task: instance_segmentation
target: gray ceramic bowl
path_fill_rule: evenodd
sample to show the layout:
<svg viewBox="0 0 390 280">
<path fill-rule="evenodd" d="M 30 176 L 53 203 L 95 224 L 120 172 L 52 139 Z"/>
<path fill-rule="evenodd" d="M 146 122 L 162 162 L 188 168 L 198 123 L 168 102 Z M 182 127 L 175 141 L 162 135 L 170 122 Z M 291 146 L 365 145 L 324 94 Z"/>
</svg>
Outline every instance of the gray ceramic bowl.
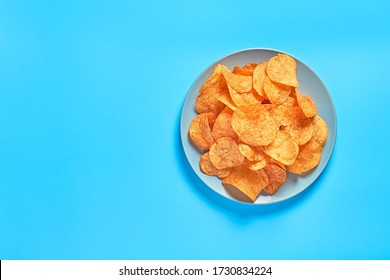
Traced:
<svg viewBox="0 0 390 280">
<path fill-rule="evenodd" d="M 329 131 L 328 137 L 324 145 L 321 160 L 318 166 L 312 170 L 302 175 L 296 175 L 288 173 L 287 180 L 275 195 L 265 195 L 261 194 L 253 204 L 267 204 L 279 202 L 295 196 L 310 186 L 318 177 L 324 169 L 332 153 L 336 136 L 336 115 L 334 105 L 330 95 L 325 86 L 316 74 L 311 69 L 298 59 L 293 56 L 297 63 L 297 75 L 300 86 L 299 88 L 300 92 L 311 97 L 315 102 L 318 109 L 318 115 L 326 121 Z M 233 188 L 230 189 L 223 186 L 219 178 L 206 175 L 199 169 L 199 160 L 201 155 L 197 149 L 191 144 L 188 134 L 188 129 L 192 120 L 197 114 L 195 108 L 195 102 L 198 95 L 200 86 L 206 81 L 218 63 L 224 64 L 231 70 L 236 66 L 242 66 L 248 63 L 253 62 L 259 63 L 268 60 L 278 53 L 283 53 L 285 52 L 269 49 L 247 49 L 230 54 L 220 59 L 205 69 L 194 82 L 190 88 L 182 108 L 181 123 L 181 135 L 183 147 L 190 164 L 194 171 L 205 184 L 219 194 L 235 201 L 242 202 L 250 202 L 245 197 Z"/>
</svg>

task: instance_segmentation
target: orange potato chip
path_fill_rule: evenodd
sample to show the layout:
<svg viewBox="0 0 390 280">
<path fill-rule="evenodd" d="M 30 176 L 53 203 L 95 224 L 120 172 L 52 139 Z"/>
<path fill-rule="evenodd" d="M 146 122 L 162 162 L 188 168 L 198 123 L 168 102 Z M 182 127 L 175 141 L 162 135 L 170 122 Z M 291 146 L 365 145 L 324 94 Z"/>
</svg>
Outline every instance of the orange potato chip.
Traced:
<svg viewBox="0 0 390 280">
<path fill-rule="evenodd" d="M 249 169 L 255 171 L 259 170 L 264 168 L 267 164 L 268 163 L 266 158 L 262 159 L 264 160 L 258 161 L 247 161 L 243 164 Z"/>
<path fill-rule="evenodd" d="M 258 103 L 259 105 L 263 100 L 263 98 L 261 97 L 256 93 L 252 91 L 247 93 L 240 93 L 238 92 L 228 85 L 228 89 L 232 100 L 237 107 Z"/>
<path fill-rule="evenodd" d="M 290 165 L 293 164 L 297 157 L 299 152 L 299 148 L 298 144 L 294 141 L 288 132 L 281 130 L 279 130 L 275 138 L 272 143 L 266 146 L 264 150 L 267 155 L 280 162 L 286 165 Z"/>
<path fill-rule="evenodd" d="M 225 105 L 231 109 L 231 110 L 235 111 L 237 108 L 237 107 L 233 101 L 228 91 L 226 93 L 222 94 L 217 97 L 217 100 L 224 105 Z"/>
<path fill-rule="evenodd" d="M 253 147 L 246 144 L 240 143 L 238 145 L 240 151 L 244 156 L 244 157 L 250 161 L 259 161 L 266 160 L 266 155 L 261 147 Z"/>
<path fill-rule="evenodd" d="M 247 169 L 245 166 L 240 166 L 233 168 L 231 174 L 221 180 L 225 184 L 231 185 L 235 187 L 247 196 L 254 202 L 264 187 L 268 185 L 269 181 L 267 176 L 264 170 L 262 169 L 255 171 Z"/>
<path fill-rule="evenodd" d="M 214 142 L 214 140 L 211 134 L 211 131 L 209 121 L 209 114 L 207 113 L 203 113 L 198 115 L 192 120 L 192 121 L 189 128 L 189 136 L 193 143 L 199 147 L 204 150 L 208 150 L 210 147 Z"/>
<path fill-rule="evenodd" d="M 213 73 L 210 76 L 202 86 L 200 87 L 199 92 L 201 94 L 203 94 L 206 89 L 210 87 L 219 86 L 224 82 L 223 76 L 221 71 L 224 66 L 222 64 L 218 64 L 214 69 Z"/>
<path fill-rule="evenodd" d="M 210 86 L 203 90 L 202 94 L 200 94 L 197 98 L 195 106 L 196 106 L 196 111 L 199 113 L 204 113 L 213 112 L 214 114 L 218 114 L 225 106 L 223 103 L 218 100 L 218 97 L 222 95 L 227 95 L 229 94 L 226 83 L 225 84 L 219 85 Z"/>
<path fill-rule="evenodd" d="M 272 195 L 276 193 L 286 180 L 287 178 L 287 174 L 285 170 L 279 166 L 277 165 L 272 164 L 268 164 L 263 169 L 267 175 L 268 179 L 269 179 L 269 183 L 264 189 L 265 192 Z"/>
<path fill-rule="evenodd" d="M 233 114 L 232 123 L 232 127 L 239 137 L 241 141 L 247 144 L 255 146 L 260 146 L 267 145 L 271 143 L 275 137 L 278 130 L 280 124 L 278 120 L 273 117 L 274 105 L 268 104 L 255 104 L 239 107 Z"/>
<path fill-rule="evenodd" d="M 283 104 L 284 105 L 291 107 L 298 106 L 297 99 L 296 101 L 295 97 L 291 96 L 291 93 L 290 96 L 288 96 L 286 100 Z"/>
<path fill-rule="evenodd" d="M 219 178 L 223 178 L 227 176 L 231 173 L 232 169 L 232 168 L 221 169 L 217 169 L 212 163 L 210 160 L 209 156 L 209 152 L 207 152 L 201 156 L 200 161 L 200 169 L 206 174 L 212 176 L 218 176 Z"/>
<path fill-rule="evenodd" d="M 248 92 L 252 89 L 252 76 L 238 75 L 231 72 L 226 67 L 221 70 L 223 76 L 224 76 L 227 83 L 228 84 L 237 91 L 241 93 Z"/>
<path fill-rule="evenodd" d="M 244 157 L 239 150 L 238 146 L 236 142 L 233 138 L 227 137 L 223 137 L 216 140 L 214 144 L 210 146 L 209 156 L 212 163 L 217 169 L 225 169 L 231 167 L 235 167 L 243 164 L 245 158 Z"/>
<path fill-rule="evenodd" d="M 278 54 L 277 56 L 273 56 L 268 62 L 266 68 L 267 74 L 271 80 L 278 83 L 295 87 L 299 87 L 299 84 L 297 80 L 296 70 L 297 66 L 294 59 L 288 55 L 284 54 Z"/>
<path fill-rule="evenodd" d="M 225 109 L 219 114 L 219 115 L 216 119 L 211 133 L 215 141 L 216 139 L 223 137 L 230 137 L 234 139 L 237 139 L 238 137 L 232 127 L 232 110 L 228 109 L 230 110 L 230 112 Z"/>
<path fill-rule="evenodd" d="M 248 63 L 243 66 L 243 69 L 251 71 L 253 73 L 254 70 L 258 64 L 253 62 L 252 63 Z"/>
<path fill-rule="evenodd" d="M 284 127 L 284 130 L 287 131 L 298 145 L 302 145 L 306 143 L 311 139 L 313 131 L 313 127 L 310 119 L 306 118 L 299 106 L 291 107 L 283 105 L 277 107 L 276 112 L 276 116 Z"/>
<path fill-rule="evenodd" d="M 289 166 L 287 166 L 287 170 L 292 173 L 296 174 L 300 174 L 308 171 L 312 169 L 318 165 L 320 161 L 322 152 L 322 147 L 318 142 L 313 139 L 312 139 L 304 145 L 300 146 L 300 151 L 298 155 L 298 156 L 293 164 Z"/>
<path fill-rule="evenodd" d="M 323 145 L 325 142 L 327 138 L 328 134 L 328 130 L 326 122 L 320 117 L 317 115 L 312 119 L 313 129 L 313 134 L 312 139 L 313 139 L 319 143 L 321 145 Z"/>
<path fill-rule="evenodd" d="M 264 79 L 264 90 L 265 94 L 272 104 L 279 105 L 285 102 L 289 96 L 289 95 L 291 91 L 291 87 L 271 81 L 269 77 L 267 75 Z"/>
<path fill-rule="evenodd" d="M 318 113 L 318 111 L 314 102 L 309 96 L 306 96 L 298 92 L 298 90 L 295 90 L 297 101 L 297 102 L 302 110 L 303 114 L 308 118 L 310 118 L 314 116 Z"/>
<path fill-rule="evenodd" d="M 239 67 L 240 66 L 235 66 L 232 72 L 234 74 L 249 76 L 252 76 L 253 72 L 253 71 Z"/>
<path fill-rule="evenodd" d="M 253 72 L 253 87 L 258 94 L 263 97 L 267 97 L 266 96 L 264 89 L 264 82 L 266 75 L 266 68 L 267 62 L 264 62 L 257 65 Z"/>
</svg>

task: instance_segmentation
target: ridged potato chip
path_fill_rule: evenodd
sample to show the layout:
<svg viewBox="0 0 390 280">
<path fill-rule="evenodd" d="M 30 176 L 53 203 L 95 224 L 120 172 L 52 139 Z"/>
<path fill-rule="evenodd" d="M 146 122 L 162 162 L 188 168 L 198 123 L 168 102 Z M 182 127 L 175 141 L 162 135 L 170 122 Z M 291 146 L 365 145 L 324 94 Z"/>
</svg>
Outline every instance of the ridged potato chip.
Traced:
<svg viewBox="0 0 390 280">
<path fill-rule="evenodd" d="M 290 165 L 293 164 L 297 157 L 299 152 L 299 147 L 297 143 L 293 140 L 289 133 L 285 131 L 279 130 L 275 138 L 272 143 L 266 146 L 264 150 L 267 155 L 280 162 L 286 165 Z"/>
<path fill-rule="evenodd" d="M 299 87 L 299 84 L 297 80 L 296 70 L 297 66 L 294 59 L 288 55 L 284 54 L 278 54 L 277 56 L 273 56 L 268 62 L 266 68 L 267 74 L 271 80 L 278 83 L 295 87 Z"/>
<path fill-rule="evenodd" d="M 199 147 L 204 150 L 208 150 L 210 147 L 214 142 L 214 140 L 211 134 L 211 131 L 209 122 L 208 117 L 209 113 L 202 113 L 195 117 L 192 121 L 189 128 L 189 136 L 193 143 Z"/>
<path fill-rule="evenodd" d="M 297 102 L 302 110 L 303 114 L 308 118 L 310 118 L 314 116 L 318 113 L 318 110 L 313 100 L 308 96 L 306 96 L 295 90 L 296 98 L 297 98 Z"/>
<path fill-rule="evenodd" d="M 280 124 L 277 119 L 273 117 L 275 106 L 270 104 L 255 104 L 239 107 L 233 114 L 232 123 L 232 127 L 239 137 L 241 141 L 247 144 L 255 146 L 260 146 L 267 145 L 271 143 L 275 137 L 278 130 Z"/>
<path fill-rule="evenodd" d="M 262 169 L 255 171 L 249 169 L 244 166 L 240 166 L 233 168 L 231 174 L 221 180 L 225 184 L 231 185 L 235 187 L 247 196 L 254 202 L 258 196 L 264 187 L 265 187 L 269 184 L 268 178 L 264 170 Z"/>
<path fill-rule="evenodd" d="M 269 182 L 269 183 L 264 189 L 264 191 L 268 194 L 272 195 L 276 193 L 282 185 L 283 185 L 287 178 L 287 174 L 285 170 L 279 166 L 277 165 L 272 164 L 268 164 L 263 169 L 267 175 Z"/>
<path fill-rule="evenodd" d="M 224 169 L 239 166 L 243 164 L 245 158 L 244 157 L 239 150 L 238 146 L 236 142 L 233 138 L 227 137 L 223 137 L 217 139 L 214 144 L 211 145 L 209 152 L 209 156 L 212 163 L 217 169 Z"/>
<path fill-rule="evenodd" d="M 313 139 L 312 139 L 304 145 L 300 146 L 300 150 L 298 156 L 293 164 L 289 166 L 287 166 L 287 170 L 292 173 L 297 174 L 301 174 L 308 171 L 312 169 L 318 165 L 320 161 L 322 152 L 322 147 L 318 142 Z"/>
<path fill-rule="evenodd" d="M 328 134 L 328 130 L 326 122 L 320 117 L 317 115 L 312 119 L 313 129 L 313 134 L 312 139 L 313 139 L 319 143 L 321 145 L 323 145 L 325 142 L 327 138 Z"/>
<path fill-rule="evenodd" d="M 209 156 L 209 152 L 207 152 L 203 154 L 200 159 L 200 169 L 206 174 L 212 176 L 216 176 L 220 178 L 223 178 L 231 174 L 232 168 L 221 169 L 217 169 L 212 163 L 210 160 Z"/>
</svg>

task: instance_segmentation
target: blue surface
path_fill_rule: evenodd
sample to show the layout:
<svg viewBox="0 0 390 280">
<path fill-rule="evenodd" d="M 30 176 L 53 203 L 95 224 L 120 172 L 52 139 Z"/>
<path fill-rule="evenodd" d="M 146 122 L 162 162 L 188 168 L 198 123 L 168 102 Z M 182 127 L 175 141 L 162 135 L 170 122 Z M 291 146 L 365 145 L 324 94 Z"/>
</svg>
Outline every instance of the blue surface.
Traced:
<svg viewBox="0 0 390 280">
<path fill-rule="evenodd" d="M 65 1 L 1 1 L 0 10 L 0 259 L 390 259 L 390 185 L 388 179 L 389 135 L 390 21 L 387 1 L 327 1 L 312 3 L 301 1 L 278 1 L 277 5 L 271 2 L 241 1 L 230 3 L 223 1 L 162 2 L 140 1 Z M 179 132 L 180 111 L 188 89 L 200 72 L 212 62 L 231 52 L 252 47 L 263 47 L 283 50 L 299 58 L 315 70 L 331 92 L 338 115 L 338 134 L 332 158 L 324 172 L 312 187 L 293 199 L 275 205 L 254 207 L 237 204 L 215 194 L 202 183 L 191 169 L 182 150 Z"/>
</svg>

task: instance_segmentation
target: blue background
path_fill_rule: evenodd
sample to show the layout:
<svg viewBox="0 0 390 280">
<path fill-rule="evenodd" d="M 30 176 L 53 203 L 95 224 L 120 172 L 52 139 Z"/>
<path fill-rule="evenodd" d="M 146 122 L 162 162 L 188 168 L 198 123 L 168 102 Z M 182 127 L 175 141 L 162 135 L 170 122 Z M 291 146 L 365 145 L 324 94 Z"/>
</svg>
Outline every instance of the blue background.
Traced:
<svg viewBox="0 0 390 280">
<path fill-rule="evenodd" d="M 37 1 L 0 1 L 0 259 L 390 259 L 389 108 L 390 19 L 387 1 L 186 1 Z M 316 71 L 331 92 L 338 115 L 338 133 L 333 156 L 324 172 L 312 187 L 293 199 L 274 205 L 256 207 L 234 203 L 216 195 L 201 182 L 190 168 L 182 149 L 179 133 L 181 107 L 190 86 L 201 71 L 217 59 L 235 51 L 253 47 L 276 48 L 296 56 Z"/>
</svg>

